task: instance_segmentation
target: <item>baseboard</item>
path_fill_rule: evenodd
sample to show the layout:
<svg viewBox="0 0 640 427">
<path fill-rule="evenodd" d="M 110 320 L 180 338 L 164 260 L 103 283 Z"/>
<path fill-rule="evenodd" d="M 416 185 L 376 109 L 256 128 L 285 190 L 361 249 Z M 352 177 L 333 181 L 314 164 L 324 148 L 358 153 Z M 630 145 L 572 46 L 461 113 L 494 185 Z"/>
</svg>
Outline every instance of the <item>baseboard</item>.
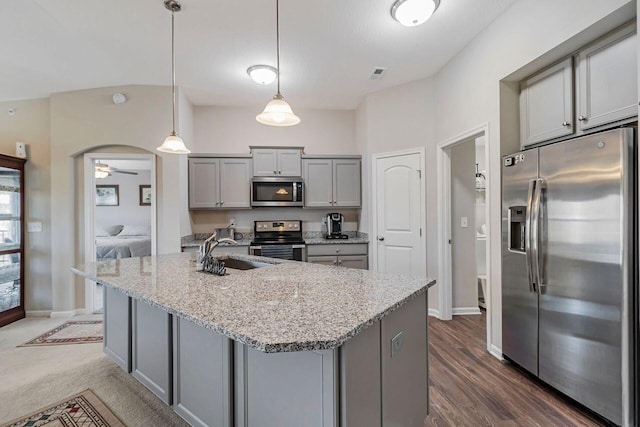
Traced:
<svg viewBox="0 0 640 427">
<path fill-rule="evenodd" d="M 480 308 L 476 306 L 477 307 L 461 307 L 453 308 L 452 310 L 452 314 L 455 315 L 477 315 L 481 314 Z"/>
<path fill-rule="evenodd" d="M 501 361 L 504 361 L 501 349 L 496 346 L 492 344 L 491 344 L 490 348 L 489 353 Z"/>
<path fill-rule="evenodd" d="M 50 317 L 51 315 L 51 310 L 27 310 L 25 314 L 26 314 L 26 317 Z"/>
<path fill-rule="evenodd" d="M 72 317 L 76 315 L 81 315 L 88 314 L 87 310 L 84 308 L 79 308 L 81 309 L 77 309 L 66 311 L 53 311 L 50 313 L 50 317 L 53 318 L 65 318 Z"/>
<path fill-rule="evenodd" d="M 428 315 L 433 317 L 440 318 L 440 313 L 438 309 L 430 308 L 428 310 Z"/>
</svg>

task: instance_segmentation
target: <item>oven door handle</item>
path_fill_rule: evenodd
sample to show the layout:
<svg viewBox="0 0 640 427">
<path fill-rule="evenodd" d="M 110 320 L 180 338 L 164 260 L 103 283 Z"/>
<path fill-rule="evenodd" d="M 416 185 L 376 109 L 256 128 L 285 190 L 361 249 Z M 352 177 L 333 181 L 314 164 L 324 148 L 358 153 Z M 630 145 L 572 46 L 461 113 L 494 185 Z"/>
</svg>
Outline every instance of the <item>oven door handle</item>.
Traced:
<svg viewBox="0 0 640 427">
<path fill-rule="evenodd" d="M 296 245 L 291 245 L 292 249 L 302 249 L 306 247 L 306 245 L 304 244 L 298 244 Z"/>
</svg>

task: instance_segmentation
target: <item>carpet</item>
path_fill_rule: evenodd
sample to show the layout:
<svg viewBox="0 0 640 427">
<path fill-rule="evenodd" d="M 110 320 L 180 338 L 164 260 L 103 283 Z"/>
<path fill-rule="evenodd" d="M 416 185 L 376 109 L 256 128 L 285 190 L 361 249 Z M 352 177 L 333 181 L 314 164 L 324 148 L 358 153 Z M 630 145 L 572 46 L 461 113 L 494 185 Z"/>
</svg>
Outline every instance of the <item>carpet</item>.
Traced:
<svg viewBox="0 0 640 427">
<path fill-rule="evenodd" d="M 86 320 L 82 321 L 69 321 L 25 343 L 17 347 L 41 346 L 62 345 L 70 344 L 95 343 L 103 341 L 103 329 L 102 320 Z"/>
<path fill-rule="evenodd" d="M 2 425 L 0 427 L 38 427 L 42 426 L 53 427 L 126 427 L 117 418 L 91 390 L 88 389 L 84 391 L 24 417 Z"/>
</svg>

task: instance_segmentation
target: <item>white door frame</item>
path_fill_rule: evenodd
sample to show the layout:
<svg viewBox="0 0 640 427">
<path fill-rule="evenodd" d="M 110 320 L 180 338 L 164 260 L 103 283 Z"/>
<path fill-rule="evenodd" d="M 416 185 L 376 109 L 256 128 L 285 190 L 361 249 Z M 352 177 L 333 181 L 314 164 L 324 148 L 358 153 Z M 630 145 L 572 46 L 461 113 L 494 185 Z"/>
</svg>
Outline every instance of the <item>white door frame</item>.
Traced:
<svg viewBox="0 0 640 427">
<path fill-rule="evenodd" d="M 452 226 L 451 221 L 452 204 L 451 195 L 451 164 L 450 149 L 458 145 L 484 135 L 486 140 L 485 147 L 486 175 L 486 202 L 485 206 L 486 214 L 486 268 L 487 282 L 485 300 L 487 316 L 487 347 L 489 351 L 492 342 L 491 319 L 491 287 L 496 285 L 491 281 L 491 253 L 490 249 L 491 199 L 490 195 L 493 189 L 489 186 L 491 170 L 489 123 L 485 123 L 438 144 L 437 157 L 437 165 L 438 181 L 437 185 L 438 209 L 438 259 L 439 271 L 438 275 L 439 291 L 439 317 L 443 320 L 452 320 L 452 259 L 450 242 Z"/>
<path fill-rule="evenodd" d="M 425 147 L 420 147 L 416 148 L 392 152 L 378 153 L 372 154 L 371 183 L 371 198 L 370 209 L 372 221 L 372 234 L 376 234 L 378 229 L 376 205 L 377 207 L 377 161 L 380 159 L 415 154 L 419 154 L 420 158 L 419 162 L 421 174 L 420 185 L 420 197 L 421 201 L 420 208 L 420 226 L 422 230 L 421 243 L 424 255 L 424 275 L 427 276 L 427 266 L 426 229 L 426 188 L 425 181 L 426 159 L 426 151 Z M 371 235 L 372 251 L 372 270 L 377 271 L 378 248 L 377 241 L 377 235 Z"/>
<path fill-rule="evenodd" d="M 96 182 L 94 168 L 94 160 L 149 160 L 151 164 L 150 178 L 152 207 L 151 208 L 151 254 L 156 256 L 157 250 L 157 243 L 156 224 L 157 220 L 156 173 L 156 154 L 98 153 L 85 153 L 84 158 L 84 213 L 85 235 L 85 262 L 96 262 L 95 237 L 95 188 Z M 93 313 L 95 309 L 95 282 L 90 280 L 85 280 L 85 312 L 89 314 Z"/>
</svg>

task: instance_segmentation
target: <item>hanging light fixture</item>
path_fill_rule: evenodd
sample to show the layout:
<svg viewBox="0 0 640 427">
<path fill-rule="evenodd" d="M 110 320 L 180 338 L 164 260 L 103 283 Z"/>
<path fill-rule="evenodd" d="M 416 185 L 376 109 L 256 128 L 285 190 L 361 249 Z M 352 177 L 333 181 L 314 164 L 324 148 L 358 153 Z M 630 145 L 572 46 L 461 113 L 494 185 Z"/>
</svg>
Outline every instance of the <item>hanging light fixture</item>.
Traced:
<svg viewBox="0 0 640 427">
<path fill-rule="evenodd" d="M 391 12 L 392 17 L 401 24 L 405 26 L 417 26 L 422 24 L 428 20 L 433 14 L 440 4 L 440 0 L 396 0 L 392 7 Z"/>
<path fill-rule="evenodd" d="M 176 132 L 175 120 L 176 102 L 176 93 L 175 89 L 176 85 L 175 80 L 175 57 L 174 14 L 182 9 L 179 2 L 175 0 L 165 0 L 164 3 L 165 8 L 171 11 L 171 50 L 172 72 L 172 131 L 169 136 L 165 139 L 163 143 L 157 150 L 165 153 L 182 154 L 187 154 L 191 151 L 187 149 L 183 141 Z"/>
<path fill-rule="evenodd" d="M 282 95 L 280 91 L 280 46 L 279 23 L 279 0 L 276 0 L 276 21 L 277 43 L 277 92 L 272 99 L 266 106 L 262 113 L 256 116 L 256 120 L 263 124 L 273 126 L 292 126 L 300 123 L 300 118 L 294 114 L 291 108 Z"/>
</svg>

